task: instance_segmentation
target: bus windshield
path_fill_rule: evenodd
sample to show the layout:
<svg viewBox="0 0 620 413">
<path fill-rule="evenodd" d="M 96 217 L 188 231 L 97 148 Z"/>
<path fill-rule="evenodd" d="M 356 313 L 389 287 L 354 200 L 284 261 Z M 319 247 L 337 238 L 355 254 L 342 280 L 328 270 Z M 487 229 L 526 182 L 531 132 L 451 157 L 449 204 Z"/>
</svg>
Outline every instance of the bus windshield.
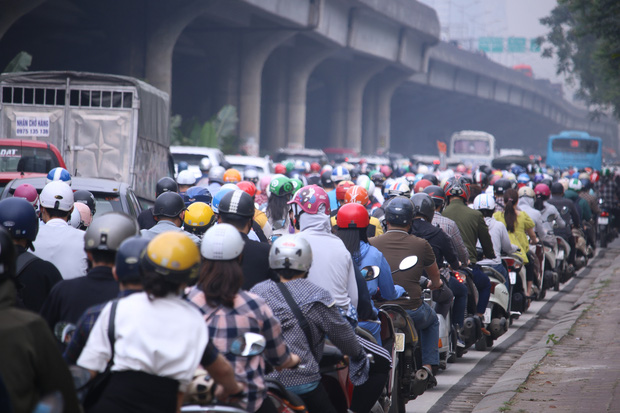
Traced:
<svg viewBox="0 0 620 413">
<path fill-rule="evenodd" d="M 489 140 L 475 139 L 458 139 L 453 141 L 453 154 L 478 155 L 491 155 L 491 149 Z"/>
<path fill-rule="evenodd" d="M 576 139 L 562 138 L 555 138 L 552 142 L 552 150 L 556 152 L 571 153 L 586 153 L 593 154 L 598 152 L 599 148 L 599 142 L 591 140 Z"/>
</svg>

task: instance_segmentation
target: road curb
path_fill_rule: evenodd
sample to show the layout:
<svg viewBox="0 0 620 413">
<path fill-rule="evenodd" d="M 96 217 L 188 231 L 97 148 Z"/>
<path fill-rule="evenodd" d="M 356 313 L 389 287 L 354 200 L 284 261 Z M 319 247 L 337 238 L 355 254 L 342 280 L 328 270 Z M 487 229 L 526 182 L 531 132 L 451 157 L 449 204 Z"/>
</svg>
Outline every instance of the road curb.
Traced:
<svg viewBox="0 0 620 413">
<path fill-rule="evenodd" d="M 584 311 L 586 311 L 593 302 L 598 291 L 601 287 L 601 283 L 613 276 L 616 264 L 620 265 L 620 255 L 614 259 L 613 264 L 602 271 L 575 303 L 572 310 L 568 312 L 551 328 L 544 334 L 542 339 L 527 350 L 498 380 L 485 394 L 483 398 L 472 411 L 476 413 L 498 412 L 503 407 L 515 396 L 519 387 L 526 382 L 532 370 L 544 359 L 549 349 L 553 347 L 554 343 L 564 337 L 570 330 Z M 552 341 L 549 337 L 553 337 Z"/>
</svg>

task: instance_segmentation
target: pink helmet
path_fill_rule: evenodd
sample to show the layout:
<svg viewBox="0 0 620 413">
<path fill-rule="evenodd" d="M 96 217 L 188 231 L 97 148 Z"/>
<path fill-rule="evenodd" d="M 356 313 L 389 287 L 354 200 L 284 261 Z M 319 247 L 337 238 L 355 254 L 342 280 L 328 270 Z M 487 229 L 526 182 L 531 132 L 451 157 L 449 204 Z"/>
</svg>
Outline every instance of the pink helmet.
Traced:
<svg viewBox="0 0 620 413">
<path fill-rule="evenodd" d="M 306 213 L 313 214 L 323 213 L 330 216 L 330 202 L 327 194 L 324 189 L 316 185 L 309 185 L 301 188 L 294 196 L 292 200 L 287 203 L 297 205 Z"/>
<path fill-rule="evenodd" d="M 36 189 L 33 185 L 25 183 L 18 186 L 15 190 L 13 196 L 19 198 L 25 198 L 28 202 L 32 204 L 34 208 L 38 211 L 39 207 L 39 197 L 38 193 Z"/>
<path fill-rule="evenodd" d="M 266 174 L 260 178 L 258 188 L 259 186 L 260 191 L 265 192 L 268 188 L 270 184 L 272 177 L 271 175 Z"/>
<path fill-rule="evenodd" d="M 90 226 L 92 219 L 90 208 L 84 203 L 76 202 L 74 205 L 74 209 L 71 215 L 70 224 L 75 228 L 84 230 Z"/>
</svg>

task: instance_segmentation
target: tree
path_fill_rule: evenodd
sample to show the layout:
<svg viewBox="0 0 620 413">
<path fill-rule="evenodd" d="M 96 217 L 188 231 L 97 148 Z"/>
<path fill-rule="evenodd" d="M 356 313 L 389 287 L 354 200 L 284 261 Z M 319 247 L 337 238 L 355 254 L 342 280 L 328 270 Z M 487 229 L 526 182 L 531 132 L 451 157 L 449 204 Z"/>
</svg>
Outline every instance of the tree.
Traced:
<svg viewBox="0 0 620 413">
<path fill-rule="evenodd" d="M 225 153 L 233 153 L 237 151 L 237 140 L 234 134 L 238 119 L 235 107 L 231 105 L 226 105 L 214 116 L 209 121 L 202 123 L 195 118 L 184 124 L 180 115 L 172 116 L 170 124 L 171 130 L 171 141 L 173 145 L 197 146 L 210 147 L 219 147 Z"/>
<path fill-rule="evenodd" d="M 616 0 L 558 0 L 558 5 L 552 10 L 551 15 L 540 20 L 542 24 L 550 27 L 550 32 L 537 40 L 542 44 L 542 57 L 555 57 L 557 61 L 557 73 L 566 75 L 570 83 L 578 82 L 577 97 L 585 101 L 590 107 L 595 116 L 599 116 L 608 109 L 612 109 L 616 117 L 620 119 L 620 2 Z"/>
</svg>

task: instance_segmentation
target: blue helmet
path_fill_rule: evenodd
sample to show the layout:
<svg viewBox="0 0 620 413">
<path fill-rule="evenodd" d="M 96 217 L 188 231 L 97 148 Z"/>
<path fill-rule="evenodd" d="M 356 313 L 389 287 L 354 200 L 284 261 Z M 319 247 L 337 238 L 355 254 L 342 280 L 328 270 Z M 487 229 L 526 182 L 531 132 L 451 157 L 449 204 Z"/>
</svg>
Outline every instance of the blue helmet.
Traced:
<svg viewBox="0 0 620 413">
<path fill-rule="evenodd" d="M 119 282 L 140 282 L 140 257 L 142 253 L 146 248 L 150 240 L 140 236 L 134 236 L 124 240 L 120 245 L 116 253 L 115 264 L 115 269 Z"/>
<path fill-rule="evenodd" d="M 518 183 L 522 183 L 524 184 L 529 182 L 530 180 L 530 178 L 528 174 L 526 173 L 522 173 L 518 175 L 517 180 Z"/>
<path fill-rule="evenodd" d="M 177 165 L 177 173 L 188 169 L 188 163 L 185 161 L 179 161 Z"/>
<path fill-rule="evenodd" d="M 31 204 L 26 199 L 22 198 L 11 197 L 0 201 L 0 225 L 4 227 L 14 239 L 25 239 L 32 243 L 36 238 L 39 228 L 39 222 L 35 211 Z"/>
<path fill-rule="evenodd" d="M 64 182 L 71 187 L 71 176 L 69 172 L 65 169 L 61 167 L 56 167 L 49 171 L 48 176 L 47 174 L 46 184 L 55 181 L 60 181 Z"/>
<path fill-rule="evenodd" d="M 191 187 L 185 192 L 184 199 L 186 206 L 188 206 L 195 202 L 202 202 L 206 204 L 211 205 L 213 198 L 210 191 L 207 188 L 198 186 Z"/>
<path fill-rule="evenodd" d="M 225 194 L 230 191 L 234 189 L 231 188 L 221 188 L 215 195 L 212 200 L 212 209 L 214 213 L 218 214 L 219 212 L 218 208 L 221 201 Z"/>
<path fill-rule="evenodd" d="M 336 166 L 332 171 L 332 181 L 335 183 L 345 180 L 351 180 L 351 176 L 348 170 L 343 166 Z"/>
<path fill-rule="evenodd" d="M 510 168 L 510 172 L 511 172 L 516 175 L 522 174 L 527 172 L 526 168 L 520 165 L 514 165 Z"/>
</svg>

